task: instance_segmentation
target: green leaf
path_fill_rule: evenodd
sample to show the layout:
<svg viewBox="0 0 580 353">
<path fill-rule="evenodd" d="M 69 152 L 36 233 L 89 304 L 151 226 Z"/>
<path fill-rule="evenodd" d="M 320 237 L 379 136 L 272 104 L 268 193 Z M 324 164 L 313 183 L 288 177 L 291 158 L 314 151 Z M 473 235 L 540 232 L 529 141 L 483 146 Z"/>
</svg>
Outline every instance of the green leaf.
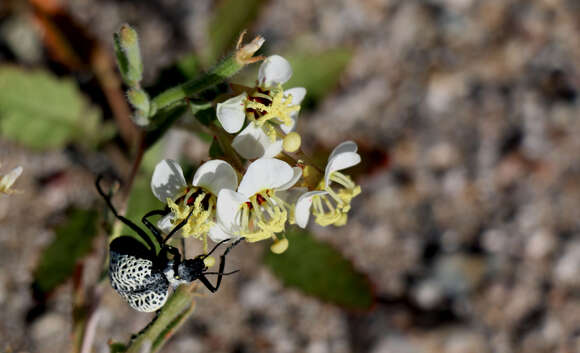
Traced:
<svg viewBox="0 0 580 353">
<path fill-rule="evenodd" d="M 208 63 L 212 63 L 223 54 L 231 45 L 232 49 L 241 32 L 250 27 L 256 18 L 261 7 L 268 2 L 265 0 L 246 0 L 242 1 L 236 0 L 222 0 L 217 8 L 209 26 L 209 35 L 211 44 L 205 57 Z"/>
<path fill-rule="evenodd" d="M 359 272 L 354 268 L 352 263 L 343 257 L 341 253 L 328 244 L 317 240 L 308 232 L 294 227 L 289 230 L 286 235 L 289 241 L 289 248 L 283 254 L 277 255 L 267 250 L 265 257 L 265 262 L 285 285 L 296 288 L 307 294 L 337 305 L 351 309 L 362 310 L 367 310 L 371 308 L 375 300 L 374 293 L 366 275 Z"/>
<path fill-rule="evenodd" d="M 98 142 L 100 137 L 100 110 L 90 105 L 73 81 L 69 79 L 59 79 L 47 72 L 38 70 L 28 71 L 11 66 L 0 66 L 0 135 L 32 148 L 43 149 L 62 147 L 68 143 L 75 141 L 90 146 Z"/>
<path fill-rule="evenodd" d="M 73 273 L 76 263 L 87 254 L 91 251 L 93 239 L 97 234 L 97 212 L 93 210 L 87 210 L 73 209 L 69 214 L 66 222 L 56 228 L 55 231 L 56 235 L 52 242 L 44 249 L 39 264 L 34 273 L 34 282 L 37 288 L 44 293 L 48 293 L 59 285 L 66 281 Z"/>
<path fill-rule="evenodd" d="M 300 86 L 307 88 L 307 94 L 305 100 L 305 105 L 311 105 L 320 100 L 336 86 L 340 78 L 342 73 L 352 58 L 352 51 L 345 48 L 335 48 L 329 50 L 318 52 L 306 52 L 308 51 L 286 53 L 284 56 L 291 64 L 293 71 L 293 75 L 289 82 L 283 85 L 287 88 Z"/>
</svg>

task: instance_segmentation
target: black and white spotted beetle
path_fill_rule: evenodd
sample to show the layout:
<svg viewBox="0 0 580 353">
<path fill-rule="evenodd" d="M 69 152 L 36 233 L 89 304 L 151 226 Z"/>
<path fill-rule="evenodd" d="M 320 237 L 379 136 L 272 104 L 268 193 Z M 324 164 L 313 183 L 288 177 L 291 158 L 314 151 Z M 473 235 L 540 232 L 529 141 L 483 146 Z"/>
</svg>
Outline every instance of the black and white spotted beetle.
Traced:
<svg viewBox="0 0 580 353">
<path fill-rule="evenodd" d="M 142 218 L 142 222 L 152 233 L 160 250 L 157 254 L 155 242 L 141 228 L 128 219 L 118 214 L 109 197 L 103 191 L 100 184 L 102 178 L 100 175 L 96 181 L 96 186 L 99 193 L 105 200 L 115 217 L 134 230 L 147 245 L 130 236 L 121 236 L 114 239 L 109 245 L 110 253 L 109 276 L 112 286 L 129 304 L 135 311 L 150 312 L 156 311 L 164 305 L 168 297 L 170 286 L 176 286 L 198 280 L 202 283 L 212 292 L 218 291 L 223 276 L 237 272 L 224 273 L 225 255 L 244 238 L 239 239 L 233 242 L 220 257 L 219 272 L 208 272 L 203 260 L 228 239 L 220 242 L 207 254 L 203 254 L 191 259 L 181 260 L 181 255 L 178 249 L 167 244 L 168 240 L 185 225 L 189 217 L 180 223 L 163 239 L 159 230 L 147 218 L 154 215 L 164 215 L 168 211 L 160 210 L 155 210 L 148 213 Z M 215 287 L 210 283 L 206 275 L 218 275 Z"/>
</svg>

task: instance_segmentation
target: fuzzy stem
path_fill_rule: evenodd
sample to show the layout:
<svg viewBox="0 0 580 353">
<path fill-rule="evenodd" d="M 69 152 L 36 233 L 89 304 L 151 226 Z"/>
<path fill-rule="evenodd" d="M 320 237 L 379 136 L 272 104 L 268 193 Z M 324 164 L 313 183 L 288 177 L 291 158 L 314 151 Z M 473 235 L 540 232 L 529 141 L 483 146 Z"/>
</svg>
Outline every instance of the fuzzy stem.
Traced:
<svg viewBox="0 0 580 353">
<path fill-rule="evenodd" d="M 150 352 L 153 353 L 158 352 L 169 339 L 193 312 L 195 307 L 194 297 L 196 294 L 197 283 L 179 286 L 168 300 L 159 313 L 141 334 L 129 343 L 126 353 L 140 353 L 145 345 L 151 345 Z"/>
<path fill-rule="evenodd" d="M 237 49 L 233 54 L 218 64 L 205 75 L 171 88 L 161 93 L 152 100 L 154 108 L 158 110 L 168 107 L 188 97 L 192 96 L 221 82 L 237 73 L 248 64 L 261 60 L 263 57 L 253 57 L 253 54 L 260 48 L 264 41 L 261 37 L 256 37 L 253 41 L 242 47 Z"/>
</svg>

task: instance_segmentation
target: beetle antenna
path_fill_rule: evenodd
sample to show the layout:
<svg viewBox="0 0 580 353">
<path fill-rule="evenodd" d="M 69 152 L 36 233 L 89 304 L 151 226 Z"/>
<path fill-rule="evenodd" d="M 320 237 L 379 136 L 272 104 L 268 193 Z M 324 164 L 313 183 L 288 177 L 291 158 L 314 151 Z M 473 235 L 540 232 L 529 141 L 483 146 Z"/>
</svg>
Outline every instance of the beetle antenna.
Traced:
<svg viewBox="0 0 580 353">
<path fill-rule="evenodd" d="M 231 239 L 225 239 L 219 242 L 214 246 L 210 252 L 204 255 L 202 255 L 202 258 L 205 258 L 210 255 L 222 244 L 230 240 Z"/>
<path fill-rule="evenodd" d="M 204 275 L 231 275 L 236 273 L 240 271 L 241 270 L 235 270 L 233 271 L 224 273 L 222 272 L 204 272 Z"/>
<path fill-rule="evenodd" d="M 97 177 L 95 184 L 98 192 L 105 201 L 107 205 L 115 217 L 132 229 L 149 245 L 151 249 L 155 250 L 155 246 L 153 242 L 149 236 L 138 226 L 130 220 L 119 214 L 113 205 L 111 201 L 110 196 L 106 194 L 103 190 L 101 186 L 101 182 L 103 178 L 102 174 Z"/>
</svg>

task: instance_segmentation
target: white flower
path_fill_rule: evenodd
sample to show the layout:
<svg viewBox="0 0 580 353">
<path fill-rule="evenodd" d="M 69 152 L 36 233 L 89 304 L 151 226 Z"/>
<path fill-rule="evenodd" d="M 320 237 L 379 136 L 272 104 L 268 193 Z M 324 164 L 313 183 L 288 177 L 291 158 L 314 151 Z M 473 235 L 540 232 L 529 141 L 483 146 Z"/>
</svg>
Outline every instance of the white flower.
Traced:
<svg viewBox="0 0 580 353">
<path fill-rule="evenodd" d="M 157 164 L 152 177 L 151 186 L 154 195 L 161 201 L 168 204 L 172 212 L 159 221 L 158 225 L 162 230 L 167 232 L 184 219 L 191 213 L 188 223 L 184 226 L 182 232 L 184 236 L 192 236 L 196 238 L 203 238 L 205 250 L 207 251 L 206 234 L 215 242 L 233 237 L 216 225 L 216 208 L 217 196 L 222 189 L 234 190 L 237 186 L 237 175 L 233 168 L 226 162 L 221 160 L 211 160 L 201 165 L 197 170 L 193 178 L 191 185 L 187 185 L 181 168 L 176 161 L 166 159 Z"/>
<path fill-rule="evenodd" d="M 9 172 L 9 173 L 5 175 L 0 178 L 0 194 L 12 194 L 18 192 L 18 191 L 11 189 L 12 186 L 18 178 L 22 173 L 23 169 L 20 165 Z"/>
<path fill-rule="evenodd" d="M 306 89 L 302 87 L 297 87 L 286 90 L 282 90 L 282 84 L 288 81 L 292 74 L 292 70 L 287 60 L 276 54 L 265 59 L 260 67 L 258 77 L 258 86 L 255 92 L 248 96 L 245 92 L 224 102 L 217 105 L 216 113 L 218 119 L 226 131 L 230 133 L 236 133 L 241 130 L 246 117 L 250 120 L 250 124 L 235 137 L 232 146 L 241 156 L 247 159 L 254 159 L 262 157 L 273 157 L 282 151 L 282 135 L 277 131 L 276 126 L 285 134 L 294 131 L 301 103 L 306 94 Z"/>
<path fill-rule="evenodd" d="M 234 234 L 240 237 L 245 237 L 247 241 L 252 242 L 263 240 L 269 238 L 277 239 L 275 234 L 283 231 L 288 217 L 288 211 L 289 205 L 277 195 L 278 191 L 287 190 L 297 182 L 302 172 L 300 168 L 293 168 L 285 162 L 271 158 L 261 158 L 250 164 L 236 191 L 224 189 L 218 194 L 217 207 L 217 219 L 218 223 L 226 233 Z"/>
<path fill-rule="evenodd" d="M 303 194 L 296 203 L 295 210 L 295 214 L 296 222 L 300 227 L 305 228 L 309 219 L 311 208 L 315 218 L 316 223 L 325 226 L 332 224 L 338 226 L 346 224 L 347 216 L 350 206 L 351 200 L 361 192 L 360 186 L 356 185 L 348 176 L 339 172 L 360 163 L 361 158 L 357 151 L 357 145 L 351 141 L 346 141 L 337 146 L 330 155 L 325 170 L 324 177 L 320 182 L 316 190 Z M 340 186 L 337 192 L 331 187 L 334 182 Z"/>
</svg>

